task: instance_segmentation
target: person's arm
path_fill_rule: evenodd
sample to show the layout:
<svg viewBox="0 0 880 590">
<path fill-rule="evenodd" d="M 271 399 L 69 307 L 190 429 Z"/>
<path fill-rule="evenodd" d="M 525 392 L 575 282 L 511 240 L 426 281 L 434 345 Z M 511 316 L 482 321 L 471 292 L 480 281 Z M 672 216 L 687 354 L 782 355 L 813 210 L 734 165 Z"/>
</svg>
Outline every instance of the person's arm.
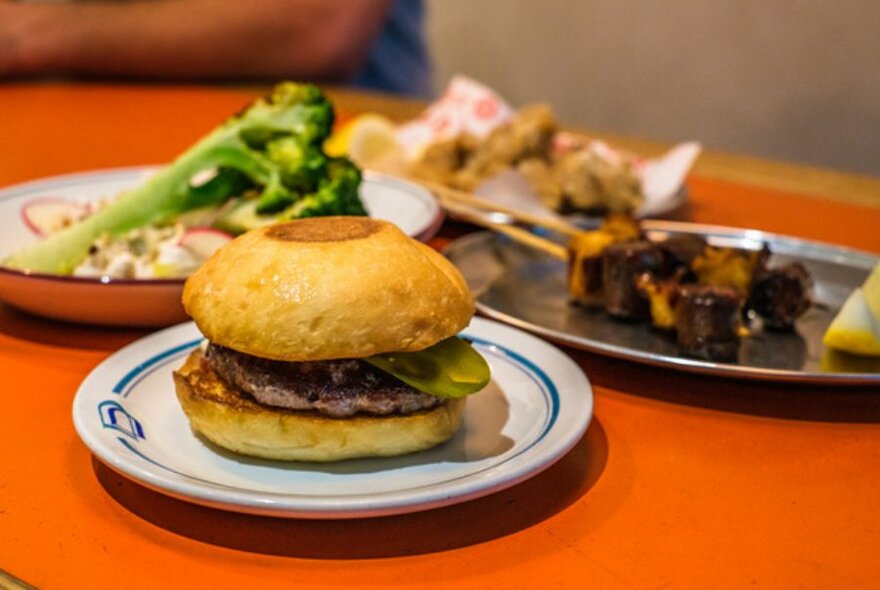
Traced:
<svg viewBox="0 0 880 590">
<path fill-rule="evenodd" d="M 181 78 L 296 78 L 329 81 L 346 81 L 357 73 L 382 25 L 390 6 L 390 0 L 141 0 L 130 2 L 15 3 L 0 1 L 0 75 L 64 74 L 113 74 L 148 77 Z"/>
</svg>

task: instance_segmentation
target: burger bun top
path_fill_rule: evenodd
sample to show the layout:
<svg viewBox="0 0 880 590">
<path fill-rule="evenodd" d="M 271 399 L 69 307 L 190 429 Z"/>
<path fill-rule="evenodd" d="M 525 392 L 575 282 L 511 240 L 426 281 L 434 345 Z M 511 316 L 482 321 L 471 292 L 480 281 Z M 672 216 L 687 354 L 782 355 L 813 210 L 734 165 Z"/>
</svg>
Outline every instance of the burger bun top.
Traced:
<svg viewBox="0 0 880 590">
<path fill-rule="evenodd" d="M 460 273 L 447 259 L 429 247 L 409 237 L 391 223 L 367 217 L 321 217 L 280 223 L 248 232 L 221 248 L 185 282 L 182 304 L 206 338 L 215 343 L 251 355 L 283 361 L 312 361 L 343 358 L 362 358 L 381 353 L 419 351 L 458 333 L 468 324 L 474 312 L 474 301 Z"/>
</svg>

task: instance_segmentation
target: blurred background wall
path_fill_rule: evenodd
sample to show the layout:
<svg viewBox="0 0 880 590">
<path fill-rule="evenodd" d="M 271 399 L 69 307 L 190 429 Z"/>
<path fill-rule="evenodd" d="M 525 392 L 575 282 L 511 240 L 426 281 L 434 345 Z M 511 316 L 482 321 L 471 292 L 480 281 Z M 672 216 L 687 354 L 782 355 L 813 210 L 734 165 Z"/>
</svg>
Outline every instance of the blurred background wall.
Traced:
<svg viewBox="0 0 880 590">
<path fill-rule="evenodd" d="M 435 86 L 439 91 L 454 73 L 466 74 L 489 85 L 516 106 L 539 101 L 550 102 L 563 124 L 594 130 L 671 141 L 698 139 L 711 150 L 742 153 L 880 176 L 880 0 L 712 0 L 600 0 L 578 1 L 550 0 L 428 0 L 428 34 L 436 64 Z"/>
</svg>

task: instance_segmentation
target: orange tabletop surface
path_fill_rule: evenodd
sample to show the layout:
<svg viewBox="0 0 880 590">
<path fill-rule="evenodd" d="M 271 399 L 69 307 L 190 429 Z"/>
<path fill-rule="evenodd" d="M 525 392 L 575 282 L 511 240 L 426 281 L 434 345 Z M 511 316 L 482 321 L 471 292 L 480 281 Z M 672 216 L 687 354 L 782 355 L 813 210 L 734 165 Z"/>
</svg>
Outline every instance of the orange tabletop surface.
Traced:
<svg viewBox="0 0 880 590">
<path fill-rule="evenodd" d="M 830 387 L 760 383 L 691 375 L 567 349 L 595 386 L 595 415 L 584 438 L 553 467 L 506 491 L 446 508 L 392 517 L 328 521 L 258 517 L 197 506 L 150 491 L 101 465 L 77 437 L 71 419 L 71 402 L 81 380 L 109 354 L 147 332 L 68 325 L 28 316 L 0 305 L 0 570 L 40 588 L 380 588 L 390 587 L 471 588 L 557 588 L 876 587 L 880 578 L 880 391 L 875 387 Z M 61 173 L 167 161 L 251 97 L 248 91 L 176 86 L 0 84 L 0 186 Z M 689 203 L 677 216 L 685 220 L 762 229 L 880 252 L 880 208 L 698 175 L 689 180 Z M 440 246 L 462 229 L 449 224 L 433 243 Z M 403 115 L 393 102 L 376 101 L 391 116 Z M 0 574 L 0 588 L 11 579 Z"/>
</svg>

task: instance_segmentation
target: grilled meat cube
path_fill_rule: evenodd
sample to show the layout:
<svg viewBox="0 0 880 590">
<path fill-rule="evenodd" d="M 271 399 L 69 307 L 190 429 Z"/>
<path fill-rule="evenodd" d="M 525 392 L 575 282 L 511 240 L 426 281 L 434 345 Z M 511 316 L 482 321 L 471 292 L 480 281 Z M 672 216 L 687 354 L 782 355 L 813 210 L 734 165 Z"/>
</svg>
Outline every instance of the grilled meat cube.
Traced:
<svg viewBox="0 0 880 590">
<path fill-rule="evenodd" d="M 606 216 L 598 230 L 581 232 L 570 239 L 568 246 L 569 263 L 568 272 L 568 286 L 571 297 L 574 302 L 587 305 L 601 305 L 603 301 L 602 290 L 602 256 L 605 249 L 612 243 L 638 240 L 641 236 L 641 229 L 637 220 L 626 214 L 617 213 Z"/>
<path fill-rule="evenodd" d="M 675 318 L 678 346 L 681 353 L 692 357 L 714 361 L 735 361 L 737 357 L 741 330 L 740 312 L 742 298 L 733 287 L 705 285 L 688 285 L 681 288 L 675 309 Z"/>
<path fill-rule="evenodd" d="M 754 284 L 746 307 L 755 311 L 763 320 L 765 328 L 781 331 L 791 330 L 795 321 L 809 308 L 811 300 L 812 280 L 803 265 L 799 263 L 793 263 L 788 265 L 768 270 L 762 274 Z"/>
<path fill-rule="evenodd" d="M 604 249 L 602 260 L 603 301 L 607 313 L 616 318 L 639 321 L 648 319 L 650 312 L 648 299 L 638 288 L 637 282 L 643 273 L 659 273 L 663 266 L 663 255 L 656 245 L 647 241 L 615 243 Z"/>
<path fill-rule="evenodd" d="M 678 272 L 685 271 L 681 278 L 681 282 L 691 282 L 696 281 L 696 276 L 692 270 L 692 266 L 695 259 L 703 254 L 707 246 L 707 241 L 702 236 L 692 235 L 679 235 L 660 240 L 655 242 L 666 258 L 666 266 L 670 274 Z"/>
</svg>

